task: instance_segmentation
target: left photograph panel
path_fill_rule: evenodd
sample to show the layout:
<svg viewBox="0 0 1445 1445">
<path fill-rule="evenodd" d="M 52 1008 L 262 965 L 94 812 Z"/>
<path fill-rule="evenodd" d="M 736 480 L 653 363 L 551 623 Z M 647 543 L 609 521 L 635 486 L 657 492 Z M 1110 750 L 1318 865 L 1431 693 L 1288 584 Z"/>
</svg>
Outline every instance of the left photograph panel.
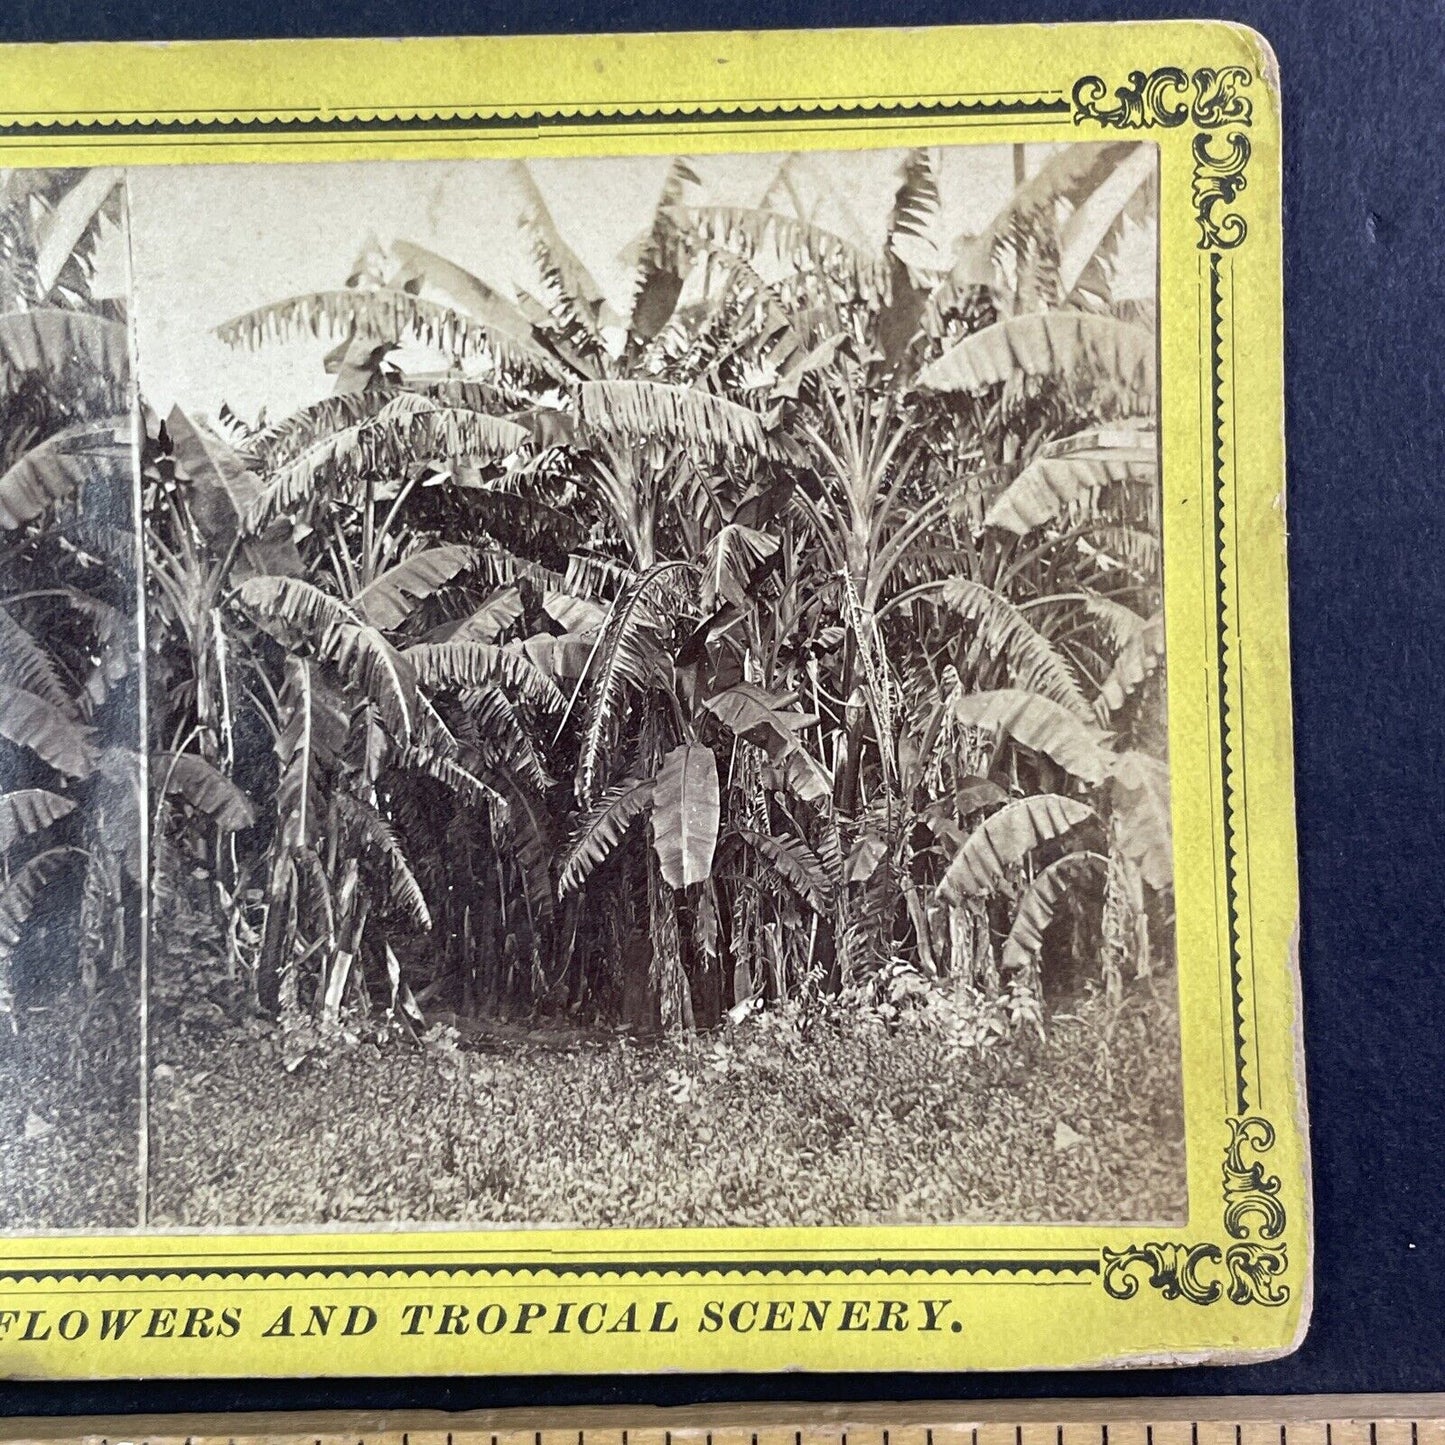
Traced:
<svg viewBox="0 0 1445 1445">
<path fill-rule="evenodd" d="M 148 775 L 139 593 L 140 422 L 131 386 L 126 198 L 121 170 L 26 169 L 0 172 L 0 1228 L 19 1231 L 124 1230 L 140 1224 L 144 1206 L 144 1025 Z"/>
</svg>

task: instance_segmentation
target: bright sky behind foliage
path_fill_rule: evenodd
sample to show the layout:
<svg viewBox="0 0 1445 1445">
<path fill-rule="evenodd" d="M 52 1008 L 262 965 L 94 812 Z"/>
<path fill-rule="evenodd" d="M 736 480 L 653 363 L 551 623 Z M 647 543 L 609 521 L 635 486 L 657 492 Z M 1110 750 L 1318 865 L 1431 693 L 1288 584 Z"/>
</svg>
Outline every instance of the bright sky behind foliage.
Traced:
<svg viewBox="0 0 1445 1445">
<path fill-rule="evenodd" d="M 269 345 L 258 354 L 230 350 L 215 338 L 213 328 L 238 313 L 297 294 L 342 287 L 370 238 L 412 241 L 439 253 L 503 290 L 536 287 L 526 238 L 518 226 L 524 198 L 505 161 L 478 161 L 136 168 L 130 172 L 133 301 L 142 393 L 162 414 L 177 402 L 190 412 L 214 417 L 223 401 L 249 421 L 264 407 L 271 421 L 331 391 L 321 360 L 333 344 L 327 338 Z M 528 162 L 562 233 L 620 313 L 630 311 L 634 247 L 649 223 L 671 159 L 663 157 L 538 159 Z M 813 153 L 796 158 L 795 185 L 818 225 L 881 248 L 904 152 L 893 150 Z M 938 244 L 946 249 L 959 234 L 975 234 L 999 211 L 1014 185 L 1012 146 L 942 148 L 935 153 L 943 210 Z M 698 204 L 756 205 L 780 169 L 778 155 L 716 155 L 690 161 L 703 184 L 687 198 Z M 1026 164 L 1032 173 L 1046 148 L 1027 147 Z"/>
</svg>

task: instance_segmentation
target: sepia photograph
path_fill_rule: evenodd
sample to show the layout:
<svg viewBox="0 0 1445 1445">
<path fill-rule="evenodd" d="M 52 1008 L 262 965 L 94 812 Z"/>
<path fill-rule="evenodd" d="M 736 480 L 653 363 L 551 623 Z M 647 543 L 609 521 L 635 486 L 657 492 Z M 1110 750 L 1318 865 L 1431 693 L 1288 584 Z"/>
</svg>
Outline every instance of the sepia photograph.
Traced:
<svg viewBox="0 0 1445 1445">
<path fill-rule="evenodd" d="M 135 1228 L 141 1204 L 140 1070 L 144 868 L 142 803 L 147 765 L 140 699 L 136 432 L 130 373 L 123 176 L 119 170 L 0 170 L 0 1229 Z"/>
<path fill-rule="evenodd" d="M 776 154 L 189 166 L 8 173 L 0 203 L 0 1010 L 0 1225 L 7 1229 L 630 1228 L 1181 1222 L 1187 1211 L 1170 815 L 1158 432 L 1158 157 L 1153 144 L 1130 141 Z"/>
</svg>

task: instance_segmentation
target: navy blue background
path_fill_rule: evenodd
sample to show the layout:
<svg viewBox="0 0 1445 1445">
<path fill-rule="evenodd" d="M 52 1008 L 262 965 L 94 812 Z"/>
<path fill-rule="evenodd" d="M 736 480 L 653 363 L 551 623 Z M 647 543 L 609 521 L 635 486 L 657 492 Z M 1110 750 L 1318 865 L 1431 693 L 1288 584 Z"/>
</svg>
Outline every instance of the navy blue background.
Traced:
<svg viewBox="0 0 1445 1445">
<path fill-rule="evenodd" d="M 437 1407 L 751 1399 L 849 1400 L 1041 1395 L 1445 1390 L 1445 1190 L 1442 1186 L 1445 864 L 1442 854 L 1445 607 L 1445 325 L 1445 4 L 1440 0 L 1193 0 L 1186 6 L 1137 0 L 719 0 L 514 0 L 502 7 L 451 0 L 233 0 L 206 6 L 184 0 L 2 0 L 0 41 L 545 32 L 1220 17 L 1252 24 L 1273 42 L 1282 68 L 1286 138 L 1286 302 L 1290 552 L 1303 919 L 1303 967 L 1316 1211 L 1315 1322 L 1300 1352 L 1280 1362 L 1232 1369 L 999 1376 L 658 1377 L 626 1379 L 0 1385 L 0 1412 Z"/>
</svg>

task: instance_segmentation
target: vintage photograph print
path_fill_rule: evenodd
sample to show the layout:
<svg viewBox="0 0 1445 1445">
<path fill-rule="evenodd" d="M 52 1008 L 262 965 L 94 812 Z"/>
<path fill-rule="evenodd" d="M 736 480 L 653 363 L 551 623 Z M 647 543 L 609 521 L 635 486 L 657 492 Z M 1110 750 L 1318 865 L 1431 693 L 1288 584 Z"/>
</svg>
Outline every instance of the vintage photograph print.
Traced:
<svg viewBox="0 0 1445 1445">
<path fill-rule="evenodd" d="M 22 1373 L 952 1367 L 1278 1351 L 1298 1339 L 1308 1300 L 1293 924 L 1275 262 L 1235 306 L 1246 235 L 1279 245 L 1274 151 L 1258 211 L 1242 212 L 1252 127 L 1277 124 L 1257 38 L 1227 27 L 1133 27 L 1157 47 L 1168 32 L 1235 59 L 938 100 L 928 125 L 896 100 L 798 117 L 743 140 L 681 117 L 547 145 L 365 139 L 380 122 L 261 105 L 0 124 L 0 1352 Z M 226 47 L 182 48 L 155 62 L 174 84 Z M 762 58 L 740 37 L 637 40 Z"/>
<path fill-rule="evenodd" d="M 213 1226 L 385 1222 L 624 1226 L 1183 1220 L 1185 1193 L 1166 746 L 1157 463 L 1155 146 L 1128 142 L 812 154 L 136 171 L 129 187 L 144 464 L 153 737 L 170 773 L 160 788 L 150 1040 L 164 1077 L 152 1094 L 150 1223 Z"/>
<path fill-rule="evenodd" d="M 142 818 L 147 765 L 137 621 L 140 559 L 127 293 L 124 179 L 116 170 L 13 170 L 0 173 L 0 1034 L 0 1228 L 126 1230 L 140 1221 L 143 1138 L 139 1113 L 142 1022 L 140 956 L 144 932 Z"/>
</svg>

